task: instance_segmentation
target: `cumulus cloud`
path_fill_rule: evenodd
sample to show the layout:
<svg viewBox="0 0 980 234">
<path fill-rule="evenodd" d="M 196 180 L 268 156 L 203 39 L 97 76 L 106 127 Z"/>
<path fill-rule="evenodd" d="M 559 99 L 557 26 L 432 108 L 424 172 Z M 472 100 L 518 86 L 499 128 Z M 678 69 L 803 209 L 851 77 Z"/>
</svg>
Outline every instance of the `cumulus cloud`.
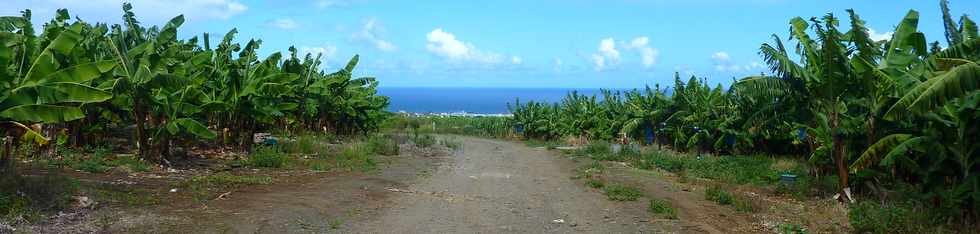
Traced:
<svg viewBox="0 0 980 234">
<path fill-rule="evenodd" d="M 523 61 L 521 57 L 517 56 L 511 56 L 511 63 L 517 65 L 522 64 Z"/>
<path fill-rule="evenodd" d="M 148 23 L 158 24 L 178 15 L 183 14 L 187 18 L 192 20 L 213 19 L 228 19 L 247 11 L 248 7 L 239 0 L 6 0 L 3 8 L 16 9 L 32 9 L 37 17 L 51 17 L 57 9 L 66 8 L 75 16 L 79 16 L 88 21 L 118 22 L 122 13 L 121 7 L 124 2 L 131 2 L 134 7 L 134 11 L 139 19 Z"/>
<path fill-rule="evenodd" d="M 426 35 L 427 42 L 426 49 L 431 53 L 444 58 L 452 62 L 464 62 L 466 61 L 484 63 L 498 63 L 502 60 L 502 56 L 498 54 L 479 50 L 473 44 L 458 40 L 454 34 L 444 31 L 440 28 L 437 28 Z"/>
<path fill-rule="evenodd" d="M 740 65 L 736 63 L 732 60 L 730 56 L 727 52 L 722 51 L 714 53 L 710 57 L 716 70 L 721 72 L 725 72 L 740 73 L 763 69 L 764 67 L 760 62 L 753 62 L 749 64 L 745 65 Z"/>
<path fill-rule="evenodd" d="M 622 60 L 622 56 L 620 51 L 617 47 L 617 41 L 613 38 L 605 38 L 600 41 L 597 52 L 592 54 L 591 58 L 595 71 L 601 71 L 606 70 L 619 64 Z M 658 50 L 650 46 L 648 37 L 642 36 L 644 37 L 637 37 L 627 42 L 620 42 L 623 49 L 629 52 L 636 52 L 640 58 L 640 62 L 644 68 L 651 68 L 656 62 L 659 52 Z"/>
<path fill-rule="evenodd" d="M 618 49 L 616 49 L 616 41 L 612 38 L 607 38 L 601 40 L 598 47 L 598 52 L 592 55 L 593 64 L 596 71 L 601 71 L 606 70 L 610 66 L 618 64 L 621 58 L 620 53 Z"/>
<path fill-rule="evenodd" d="M 559 58 L 555 58 L 553 64 L 554 62 L 554 64 L 553 68 L 555 72 L 560 72 L 562 69 L 563 65 L 563 61 Z"/>
<path fill-rule="evenodd" d="M 283 18 L 281 19 L 277 19 L 266 22 L 267 25 L 273 27 L 287 30 L 294 29 L 298 27 L 298 23 L 293 20 L 294 19 L 287 18 Z"/>
<path fill-rule="evenodd" d="M 355 40 L 365 42 L 382 51 L 388 52 L 396 50 L 397 48 L 395 45 L 388 41 L 383 39 L 378 36 L 380 30 L 382 30 L 379 24 L 376 20 L 372 18 L 367 20 L 360 31 L 354 33 L 351 38 Z"/>
<path fill-rule="evenodd" d="M 874 30 L 869 28 L 869 35 L 871 39 L 875 41 L 890 40 L 894 32 L 889 32 L 879 33 Z"/>
<path fill-rule="evenodd" d="M 633 39 L 627 48 L 636 50 L 640 53 L 641 57 L 641 62 L 645 68 L 652 67 L 656 63 L 656 59 L 659 54 L 659 51 L 649 46 L 649 37 L 638 37 Z"/>
</svg>

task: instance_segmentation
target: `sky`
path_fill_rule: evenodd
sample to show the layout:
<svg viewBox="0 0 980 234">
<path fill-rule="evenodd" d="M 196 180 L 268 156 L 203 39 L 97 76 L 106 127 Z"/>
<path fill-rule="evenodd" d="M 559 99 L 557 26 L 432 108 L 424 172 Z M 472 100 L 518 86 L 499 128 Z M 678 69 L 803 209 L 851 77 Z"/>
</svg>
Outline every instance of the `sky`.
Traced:
<svg viewBox="0 0 980 234">
<path fill-rule="evenodd" d="M 925 33 L 928 41 L 944 41 L 939 0 L 852 0 L 608 0 L 602 1 L 580 0 L 553 1 L 517 0 L 478 1 L 446 0 L 409 1 L 355 0 L 131 0 L 137 17 L 145 24 L 161 25 L 181 13 L 188 19 L 178 33 L 184 39 L 208 32 L 216 42 L 233 27 L 239 30 L 237 41 L 243 44 L 253 37 L 263 41 L 260 53 L 267 55 L 294 46 L 302 52 L 323 53 L 326 69 L 331 72 L 342 66 L 356 53 L 361 56 L 355 75 L 376 77 L 383 87 L 490 87 L 635 88 L 653 84 L 671 85 L 675 72 L 686 78 L 694 74 L 713 84 L 730 84 L 734 79 L 767 72 L 757 49 L 763 43 L 770 42 L 773 34 L 788 39 L 789 20 L 797 16 L 808 18 L 832 13 L 846 21 L 846 9 L 854 9 L 873 31 L 871 36 L 886 39 L 910 8 L 920 12 L 919 30 Z M 17 15 L 22 9 L 32 9 L 36 25 L 51 19 L 56 9 L 67 8 L 73 16 L 89 22 L 121 23 L 122 0 L 1 0 L 0 15 Z M 980 0 L 951 0 L 952 14 L 957 17 L 964 14 L 975 15 L 980 9 Z"/>
</svg>

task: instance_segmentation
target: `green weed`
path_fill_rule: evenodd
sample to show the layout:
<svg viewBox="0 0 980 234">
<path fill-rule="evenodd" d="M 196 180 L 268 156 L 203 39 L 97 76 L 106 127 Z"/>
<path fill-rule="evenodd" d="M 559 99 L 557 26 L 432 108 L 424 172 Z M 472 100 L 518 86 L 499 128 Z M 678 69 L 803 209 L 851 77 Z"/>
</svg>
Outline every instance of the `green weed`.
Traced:
<svg viewBox="0 0 980 234">
<path fill-rule="evenodd" d="M 247 160 L 246 164 L 253 167 L 278 168 L 285 166 L 289 158 L 276 147 L 257 147 L 249 156 Z"/>
<path fill-rule="evenodd" d="M 412 140 L 415 144 L 415 145 L 419 147 L 426 148 L 430 147 L 436 144 L 436 140 L 434 136 L 427 134 L 423 134 L 419 135 L 416 135 Z"/>
<path fill-rule="evenodd" d="M 612 185 L 606 185 L 603 189 L 609 200 L 618 201 L 634 201 L 643 195 L 638 188 L 622 185 L 614 184 Z"/>
<path fill-rule="evenodd" d="M 373 135 L 367 138 L 364 142 L 370 151 L 375 154 L 390 156 L 399 154 L 399 146 L 395 140 L 387 136 L 381 135 Z"/>
<path fill-rule="evenodd" d="M 599 189 L 604 187 L 605 186 L 603 182 L 599 180 L 591 179 L 590 179 L 586 181 L 586 185 L 589 187 Z"/>
<path fill-rule="evenodd" d="M 705 189 L 705 196 L 707 200 L 716 202 L 717 204 L 724 205 L 729 205 L 733 203 L 734 197 L 727 191 L 723 189 L 718 186 L 713 186 Z"/>
<path fill-rule="evenodd" d="M 663 200 L 654 198 L 649 201 L 648 210 L 649 212 L 660 215 L 665 218 L 670 219 L 677 219 L 677 213 L 668 201 Z"/>
</svg>

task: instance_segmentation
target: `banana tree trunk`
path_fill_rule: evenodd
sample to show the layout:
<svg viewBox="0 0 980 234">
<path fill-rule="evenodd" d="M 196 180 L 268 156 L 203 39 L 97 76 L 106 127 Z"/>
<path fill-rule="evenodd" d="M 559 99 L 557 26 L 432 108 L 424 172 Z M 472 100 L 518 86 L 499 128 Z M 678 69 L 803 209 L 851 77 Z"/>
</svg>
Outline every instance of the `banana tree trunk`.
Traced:
<svg viewBox="0 0 980 234">
<path fill-rule="evenodd" d="M 833 157 L 836 163 L 839 180 L 839 186 L 838 191 L 839 197 L 839 201 L 844 202 L 848 200 L 845 190 L 848 186 L 848 170 L 846 166 L 845 157 L 844 159 L 845 153 L 844 142 L 838 131 L 839 123 L 840 125 L 839 114 L 835 111 L 831 112 L 830 128 L 833 144 L 833 149 L 832 151 Z"/>
<path fill-rule="evenodd" d="M 134 105 L 133 112 L 135 124 L 135 136 L 137 141 L 137 145 L 138 153 L 142 159 L 152 160 L 149 150 L 148 140 L 146 135 L 144 122 L 146 121 L 146 114 L 143 108 L 142 103 L 140 99 L 134 95 Z"/>
<path fill-rule="evenodd" d="M 3 152 L 0 156 L 0 172 L 2 172 L 2 176 L 6 176 L 13 175 L 13 171 L 14 169 L 13 165 L 12 152 L 12 145 L 15 138 L 8 136 L 3 138 L 2 137 Z"/>
</svg>

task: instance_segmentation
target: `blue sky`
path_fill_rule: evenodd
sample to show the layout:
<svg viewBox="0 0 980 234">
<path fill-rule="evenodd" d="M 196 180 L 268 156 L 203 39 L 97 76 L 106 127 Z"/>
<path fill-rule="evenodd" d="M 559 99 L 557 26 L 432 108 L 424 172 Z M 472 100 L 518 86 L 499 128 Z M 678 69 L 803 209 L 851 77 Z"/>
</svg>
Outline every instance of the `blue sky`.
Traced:
<svg viewBox="0 0 980 234">
<path fill-rule="evenodd" d="M 832 13 L 846 19 L 845 9 L 854 8 L 875 32 L 875 36 L 886 37 L 910 8 L 921 12 L 920 31 L 925 32 L 929 41 L 944 41 L 938 1 L 927 0 L 863 1 L 824 0 L 820 1 L 776 0 L 684 0 L 530 1 L 510 0 L 488 1 L 273 0 L 133 0 L 134 10 L 145 24 L 161 24 L 177 14 L 184 14 L 188 19 L 180 33 L 185 39 L 208 31 L 216 41 L 232 28 L 239 28 L 238 40 L 244 43 L 250 37 L 264 40 L 260 51 L 265 54 L 282 51 L 292 44 L 303 51 L 324 53 L 328 69 L 335 70 L 355 54 L 362 55 L 357 74 L 376 77 L 387 87 L 425 86 L 488 87 L 632 88 L 654 83 L 671 84 L 674 72 L 708 78 L 709 82 L 727 84 L 734 78 L 765 72 L 756 50 L 775 33 L 786 39 L 789 19 L 796 16 L 807 18 Z M 121 16 L 121 0 L 2 0 L 9 3 L 0 6 L 0 15 L 12 15 L 25 8 L 34 9 L 35 23 L 48 21 L 56 8 L 68 8 L 73 15 L 88 21 L 119 23 Z M 952 13 L 957 16 L 964 14 L 975 15 L 980 8 L 980 0 L 951 0 Z"/>
</svg>

